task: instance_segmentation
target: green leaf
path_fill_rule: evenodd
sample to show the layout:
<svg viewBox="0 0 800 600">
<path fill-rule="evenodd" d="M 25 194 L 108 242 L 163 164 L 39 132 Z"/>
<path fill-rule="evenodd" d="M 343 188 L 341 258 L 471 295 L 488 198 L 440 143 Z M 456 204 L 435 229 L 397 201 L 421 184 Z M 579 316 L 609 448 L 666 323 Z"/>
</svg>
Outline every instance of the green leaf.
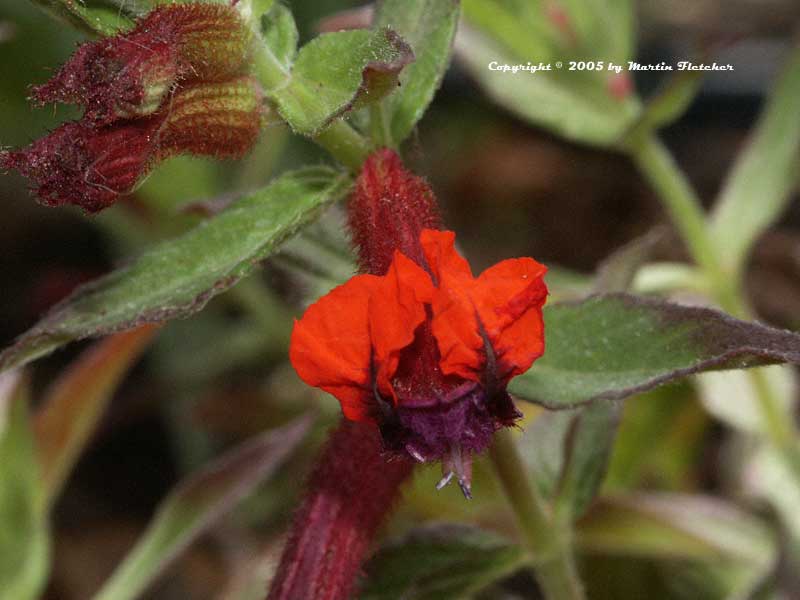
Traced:
<svg viewBox="0 0 800 600">
<path fill-rule="evenodd" d="M 761 443 L 758 447 L 754 448 L 741 467 L 743 483 L 748 494 L 767 501 L 771 504 L 787 533 L 794 557 L 800 556 L 800 513 L 797 509 L 800 504 L 800 487 L 794 470 L 775 447 L 766 443 Z"/>
<path fill-rule="evenodd" d="M 519 440 L 520 449 L 537 485 L 545 497 L 552 499 L 560 516 L 567 521 L 573 521 L 583 514 L 598 492 L 607 470 L 619 419 L 621 407 L 618 403 L 604 402 L 575 410 L 546 412 L 538 416 Z"/>
<path fill-rule="evenodd" d="M 766 422 L 760 396 L 763 391 L 759 389 L 759 384 L 748 373 L 737 372 L 733 373 L 706 373 L 697 378 L 699 396 L 704 408 L 717 419 L 730 426 L 745 432 L 759 434 L 765 436 L 769 434 L 769 424 Z M 797 396 L 797 377 L 794 369 L 782 365 L 762 368 L 761 377 L 775 399 L 777 408 L 786 420 L 793 419 Z M 729 401 L 735 397 L 737 402 Z"/>
<path fill-rule="evenodd" d="M 640 111 L 639 101 L 632 96 L 625 100 L 617 100 L 609 93 L 606 73 L 570 71 L 566 67 L 548 72 L 542 71 L 534 74 L 524 71 L 516 73 L 493 70 L 488 67 L 491 63 L 514 65 L 530 62 L 538 64 L 541 58 L 531 55 L 521 57 L 510 55 L 504 51 L 501 43 L 476 30 L 466 27 L 461 30 L 456 42 L 457 52 L 475 79 L 493 100 L 522 119 L 574 141 L 597 146 L 610 146 L 618 142 L 637 119 Z"/>
<path fill-rule="evenodd" d="M 107 5 L 97 2 L 84 2 L 80 0 L 31 0 L 46 12 L 63 21 L 77 28 L 92 34 L 106 35 L 114 35 L 133 26 L 133 22 L 121 8 Z"/>
<path fill-rule="evenodd" d="M 28 384 L 18 372 L 0 374 L 0 524 L 0 597 L 10 600 L 34 600 L 38 598 L 47 579 L 49 559 L 49 538 L 34 443 L 28 416 Z"/>
<path fill-rule="evenodd" d="M 704 71 L 679 71 L 669 78 L 653 97 L 649 98 L 639 120 L 632 129 L 629 135 L 630 138 L 635 138 L 657 129 L 662 128 L 672 123 L 682 116 L 694 99 L 699 91 L 705 75 Z"/>
<path fill-rule="evenodd" d="M 635 94 L 626 94 L 620 99 L 611 91 L 617 86 L 630 84 L 625 68 L 632 52 L 633 18 L 628 0 L 570 0 L 562 7 L 556 2 L 504 0 L 465 0 L 462 6 L 467 26 L 461 26 L 455 49 L 475 79 L 496 102 L 521 118 L 577 142 L 599 146 L 611 146 L 622 140 L 641 112 L 641 106 Z M 552 70 L 508 72 L 490 69 L 491 63 L 498 65 L 550 65 Z M 595 70 L 570 70 L 570 61 L 603 62 L 602 67 Z M 607 67 L 611 61 L 623 69 L 619 74 Z"/>
<path fill-rule="evenodd" d="M 463 598 L 502 577 L 512 573 L 525 563 L 525 554 L 521 548 L 498 536 L 470 526 L 443 524 L 431 524 L 414 530 L 402 538 L 383 546 L 369 562 L 366 567 L 367 579 L 362 587 L 361 600 L 393 600 L 399 598 L 406 600 L 453 600 Z"/>
<path fill-rule="evenodd" d="M 416 60 L 404 70 L 400 77 L 401 86 L 396 92 L 385 99 L 392 137 L 397 144 L 409 135 L 428 107 L 448 67 L 459 14 L 459 0 L 382 0 L 378 6 L 374 22 L 375 27 L 388 27 L 397 32 L 411 47 Z"/>
<path fill-rule="evenodd" d="M 687 489 L 696 483 L 696 468 L 706 448 L 704 444 L 710 423 L 709 417 L 697 402 L 694 388 L 687 381 L 648 392 L 635 402 L 626 403 L 614 446 L 611 462 L 603 486 L 606 491 L 629 490 L 643 485 L 658 489 Z"/>
<path fill-rule="evenodd" d="M 605 402 L 587 407 L 579 412 L 571 422 L 564 443 L 564 460 L 558 485 L 556 499 L 557 511 L 573 520 L 582 515 L 594 499 L 601 486 L 607 470 L 620 417 L 621 405 Z"/>
<path fill-rule="evenodd" d="M 283 69 L 288 72 L 291 68 L 297 52 L 298 36 L 298 30 L 291 11 L 281 3 L 276 3 L 271 8 L 261 19 L 261 25 L 263 41 Z"/>
<path fill-rule="evenodd" d="M 622 292 L 626 291 L 632 286 L 638 271 L 650 257 L 657 243 L 663 238 L 664 230 L 658 228 L 643 236 L 635 239 L 613 253 L 599 265 L 595 279 L 594 288 L 595 293 L 603 293 Z"/>
<path fill-rule="evenodd" d="M 774 563 L 777 557 L 776 537 L 763 523 L 753 516 L 720 499 L 704 496 L 664 493 L 637 493 L 629 495 L 605 498 L 596 504 L 587 516 L 578 525 L 576 540 L 578 548 L 583 552 L 666 558 L 678 558 L 708 561 L 732 560 L 762 572 Z"/>
<path fill-rule="evenodd" d="M 377 31 L 356 30 L 322 34 L 301 48 L 293 67 L 291 77 L 284 86 L 268 92 L 282 116 L 295 131 L 307 135 L 316 135 L 334 120 L 351 110 L 379 100 L 396 87 L 398 76 L 403 67 L 413 60 L 413 53 L 407 44 L 389 28 Z"/>
<path fill-rule="evenodd" d="M 44 398 L 36 414 L 34 424 L 46 504 L 50 505 L 57 496 L 70 472 L 92 435 L 113 393 L 154 335 L 157 329 L 152 326 L 146 326 L 135 330 L 114 335 L 96 345 L 86 352 L 57 379 Z"/>
<path fill-rule="evenodd" d="M 228 452 L 179 485 L 161 504 L 152 522 L 130 553 L 95 597 L 95 600 L 131 600 L 139 596 L 171 562 L 184 549 L 273 473 L 294 450 L 305 436 L 311 426 L 311 418 L 303 417 L 283 427 L 269 431 Z"/>
<path fill-rule="evenodd" d="M 614 61 L 618 64 L 623 64 L 634 56 L 635 20 L 633 0 L 559 0 L 563 4 L 570 28 L 574 31 L 574 35 L 582 46 L 593 50 L 595 59 L 602 59 Z M 550 11 L 557 2 L 551 2 Z"/>
<path fill-rule="evenodd" d="M 158 322 L 178 317 L 185 317 L 202 309 L 211 298 L 225 291 L 254 269 L 256 264 L 271 254 L 287 239 L 318 215 L 322 208 L 345 193 L 350 184 L 347 177 L 327 168 L 307 168 L 283 175 L 261 190 L 239 199 L 220 213 L 179 238 L 159 244 L 128 266 L 80 288 L 63 302 L 52 309 L 36 326 L 19 338 L 15 344 L 0 355 L 0 370 L 27 363 L 71 341 L 136 327 L 146 322 Z"/>
<path fill-rule="evenodd" d="M 748 147 L 740 156 L 723 189 L 712 216 L 712 233 L 720 256 L 733 272 L 740 270 L 753 243 L 781 214 L 797 181 L 797 166 L 800 159 L 800 114 L 797 103 L 800 92 L 800 49 L 795 49 L 760 118 Z"/>
<path fill-rule="evenodd" d="M 509 390 L 515 395 L 550 408 L 567 408 L 601 399 L 620 399 L 695 373 L 712 370 L 737 369 L 780 363 L 800 364 L 800 335 L 738 320 L 714 310 L 680 305 L 621 294 L 591 297 L 581 302 L 556 304 L 545 308 L 547 350 L 527 373 L 512 380 Z"/>
</svg>

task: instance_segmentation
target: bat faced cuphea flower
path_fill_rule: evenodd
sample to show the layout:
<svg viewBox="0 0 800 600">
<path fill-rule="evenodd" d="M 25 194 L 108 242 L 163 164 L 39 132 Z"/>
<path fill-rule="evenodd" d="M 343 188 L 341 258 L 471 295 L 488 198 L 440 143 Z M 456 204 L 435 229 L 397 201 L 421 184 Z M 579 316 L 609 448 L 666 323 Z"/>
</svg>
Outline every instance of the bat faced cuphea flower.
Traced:
<svg viewBox="0 0 800 600">
<path fill-rule="evenodd" d="M 496 429 L 512 425 L 520 416 L 505 388 L 510 379 L 526 371 L 544 351 L 542 308 L 548 294 L 543 278 L 547 268 L 530 258 L 506 259 L 475 277 L 466 261 L 455 251 L 455 234 L 440 229 L 433 196 L 425 182 L 406 171 L 395 153 L 384 149 L 367 160 L 350 203 L 350 221 L 364 271 L 314 303 L 295 325 L 289 354 L 301 379 L 336 396 L 347 419 L 377 424 L 387 450 L 406 453 L 419 462 L 442 460 L 444 485 L 455 476 L 465 495 L 470 496 L 471 456 L 487 448 Z"/>
</svg>

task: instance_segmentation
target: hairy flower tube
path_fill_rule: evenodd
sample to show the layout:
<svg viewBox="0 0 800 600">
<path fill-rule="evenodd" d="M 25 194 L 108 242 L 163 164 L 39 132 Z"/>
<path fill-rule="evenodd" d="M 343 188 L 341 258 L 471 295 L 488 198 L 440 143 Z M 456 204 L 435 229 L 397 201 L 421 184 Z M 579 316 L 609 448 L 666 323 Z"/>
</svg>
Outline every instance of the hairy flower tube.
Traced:
<svg viewBox="0 0 800 600">
<path fill-rule="evenodd" d="M 156 163 L 174 155 L 187 153 L 222 158 L 238 158 L 245 155 L 255 143 L 259 132 L 261 113 L 261 92 L 251 77 L 241 77 L 234 80 L 217 83 L 200 83 L 180 88 L 172 97 L 168 107 L 152 116 L 120 121 L 105 127 L 95 127 L 84 121 L 66 123 L 21 151 L 0 153 L 0 167 L 16 169 L 35 183 L 38 197 L 43 204 L 50 206 L 74 204 L 89 212 L 97 212 L 113 204 L 120 195 L 131 192 Z"/>
<path fill-rule="evenodd" d="M 241 158 L 252 148 L 259 134 L 262 115 L 262 93 L 255 79 L 245 74 L 250 41 L 248 29 L 232 6 L 196 3 L 170 5 L 156 8 L 127 33 L 81 45 L 71 59 L 46 84 L 33 88 L 33 99 L 38 102 L 72 102 L 86 107 L 82 120 L 65 124 L 20 151 L 0 152 L 0 168 L 15 169 L 30 179 L 41 202 L 52 207 L 71 203 L 93 213 L 112 205 L 120 195 L 132 192 L 157 162 L 178 154 L 192 154 L 220 158 Z"/>
<path fill-rule="evenodd" d="M 544 351 L 542 308 L 548 294 L 543 278 L 547 268 L 530 258 L 506 259 L 475 277 L 466 261 L 455 251 L 455 234 L 439 229 L 433 196 L 426 184 L 406 171 L 395 153 L 385 149 L 373 155 L 365 165 L 350 203 L 350 220 L 364 273 L 355 276 L 313 304 L 295 325 L 289 355 L 302 380 L 336 396 L 347 419 L 378 425 L 386 450 L 408 454 L 419 462 L 442 460 L 445 484 L 455 475 L 465 495 L 470 495 L 471 457 L 487 447 L 495 431 L 521 417 L 505 388 L 511 378 L 526 371 Z"/>
<path fill-rule="evenodd" d="M 45 84 L 33 87 L 32 97 L 37 103 L 64 102 L 86 106 L 86 119 L 98 125 L 106 125 L 116 120 L 150 115 L 158 111 L 176 84 L 200 81 L 225 81 L 246 72 L 249 47 L 249 32 L 234 7 L 218 4 L 187 3 L 167 5 L 156 8 L 140 20 L 130 32 L 82 44 L 66 64 Z"/>
</svg>

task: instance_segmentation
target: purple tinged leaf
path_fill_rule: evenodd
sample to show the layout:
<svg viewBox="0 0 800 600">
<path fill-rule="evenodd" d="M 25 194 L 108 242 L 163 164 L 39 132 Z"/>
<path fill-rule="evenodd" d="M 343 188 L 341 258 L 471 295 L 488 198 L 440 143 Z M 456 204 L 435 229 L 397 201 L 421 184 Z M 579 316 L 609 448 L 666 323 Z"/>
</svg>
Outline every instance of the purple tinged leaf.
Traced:
<svg viewBox="0 0 800 600">
<path fill-rule="evenodd" d="M 399 33 L 412 48 L 415 59 L 400 75 L 401 87 L 385 101 L 388 123 L 392 140 L 398 144 L 410 135 L 417 123 L 422 117 L 440 85 L 449 64 L 460 12 L 458 0 L 382 0 L 376 5 L 373 27 L 390 27 Z"/>
<path fill-rule="evenodd" d="M 143 325 L 191 315 L 202 309 L 211 298 L 227 290 L 255 269 L 259 262 L 273 253 L 285 241 L 319 215 L 323 207 L 345 194 L 351 184 L 347 177 L 325 167 L 310 167 L 283 174 L 262 189 L 240 198 L 218 214 L 177 238 L 165 241 L 151 248 L 125 267 L 78 288 L 68 297 L 49 311 L 41 321 L 0 354 L 0 371 L 23 365 L 71 341 L 114 333 Z"/>
<path fill-rule="evenodd" d="M 47 504 L 51 503 L 57 496 L 76 461 L 91 438 L 113 394 L 126 374 L 150 342 L 158 329 L 155 325 L 148 325 L 135 330 L 114 335 L 100 342 L 81 355 L 55 382 L 48 391 L 35 416 L 34 425 L 43 485 Z"/>
<path fill-rule="evenodd" d="M 471 526 L 442 523 L 433 523 L 415 529 L 401 538 L 389 542 L 382 547 L 365 567 L 368 576 L 359 595 L 360 600 L 387 600 L 399 598 L 413 598 L 417 600 L 450 600 L 467 597 L 493 582 L 516 571 L 526 563 L 527 557 L 522 548 L 495 534 Z"/>
<path fill-rule="evenodd" d="M 508 389 L 518 397 L 555 409 L 564 409 L 603 399 L 621 399 L 692 374 L 714 370 L 737 369 L 781 363 L 800 364 L 800 335 L 754 323 L 743 322 L 713 309 L 684 306 L 660 300 L 649 299 L 623 294 L 594 296 L 580 302 L 554 304 L 544 309 L 548 345 L 545 354 L 529 371 L 513 380 Z"/>
<path fill-rule="evenodd" d="M 137 597 L 181 552 L 275 471 L 297 447 L 309 430 L 313 417 L 304 416 L 280 428 L 268 431 L 231 450 L 184 481 L 163 501 L 150 525 L 133 549 L 96 596 L 94 600 L 130 600 Z"/>
</svg>

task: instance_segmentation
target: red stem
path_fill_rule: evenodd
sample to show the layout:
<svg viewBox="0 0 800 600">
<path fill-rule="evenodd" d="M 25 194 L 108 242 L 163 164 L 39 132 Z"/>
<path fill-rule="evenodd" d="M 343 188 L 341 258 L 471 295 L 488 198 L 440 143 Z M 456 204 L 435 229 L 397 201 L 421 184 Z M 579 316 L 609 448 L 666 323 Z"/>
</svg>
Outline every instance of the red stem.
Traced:
<svg viewBox="0 0 800 600">
<path fill-rule="evenodd" d="M 310 478 L 308 494 L 295 516 L 291 532 L 267 600 L 345 600 L 351 596 L 358 574 L 376 533 L 399 496 L 400 485 L 411 473 L 413 465 L 409 459 L 392 457 L 388 462 L 383 455 L 380 434 L 377 428 L 371 425 L 344 420 L 332 433 Z"/>
</svg>

